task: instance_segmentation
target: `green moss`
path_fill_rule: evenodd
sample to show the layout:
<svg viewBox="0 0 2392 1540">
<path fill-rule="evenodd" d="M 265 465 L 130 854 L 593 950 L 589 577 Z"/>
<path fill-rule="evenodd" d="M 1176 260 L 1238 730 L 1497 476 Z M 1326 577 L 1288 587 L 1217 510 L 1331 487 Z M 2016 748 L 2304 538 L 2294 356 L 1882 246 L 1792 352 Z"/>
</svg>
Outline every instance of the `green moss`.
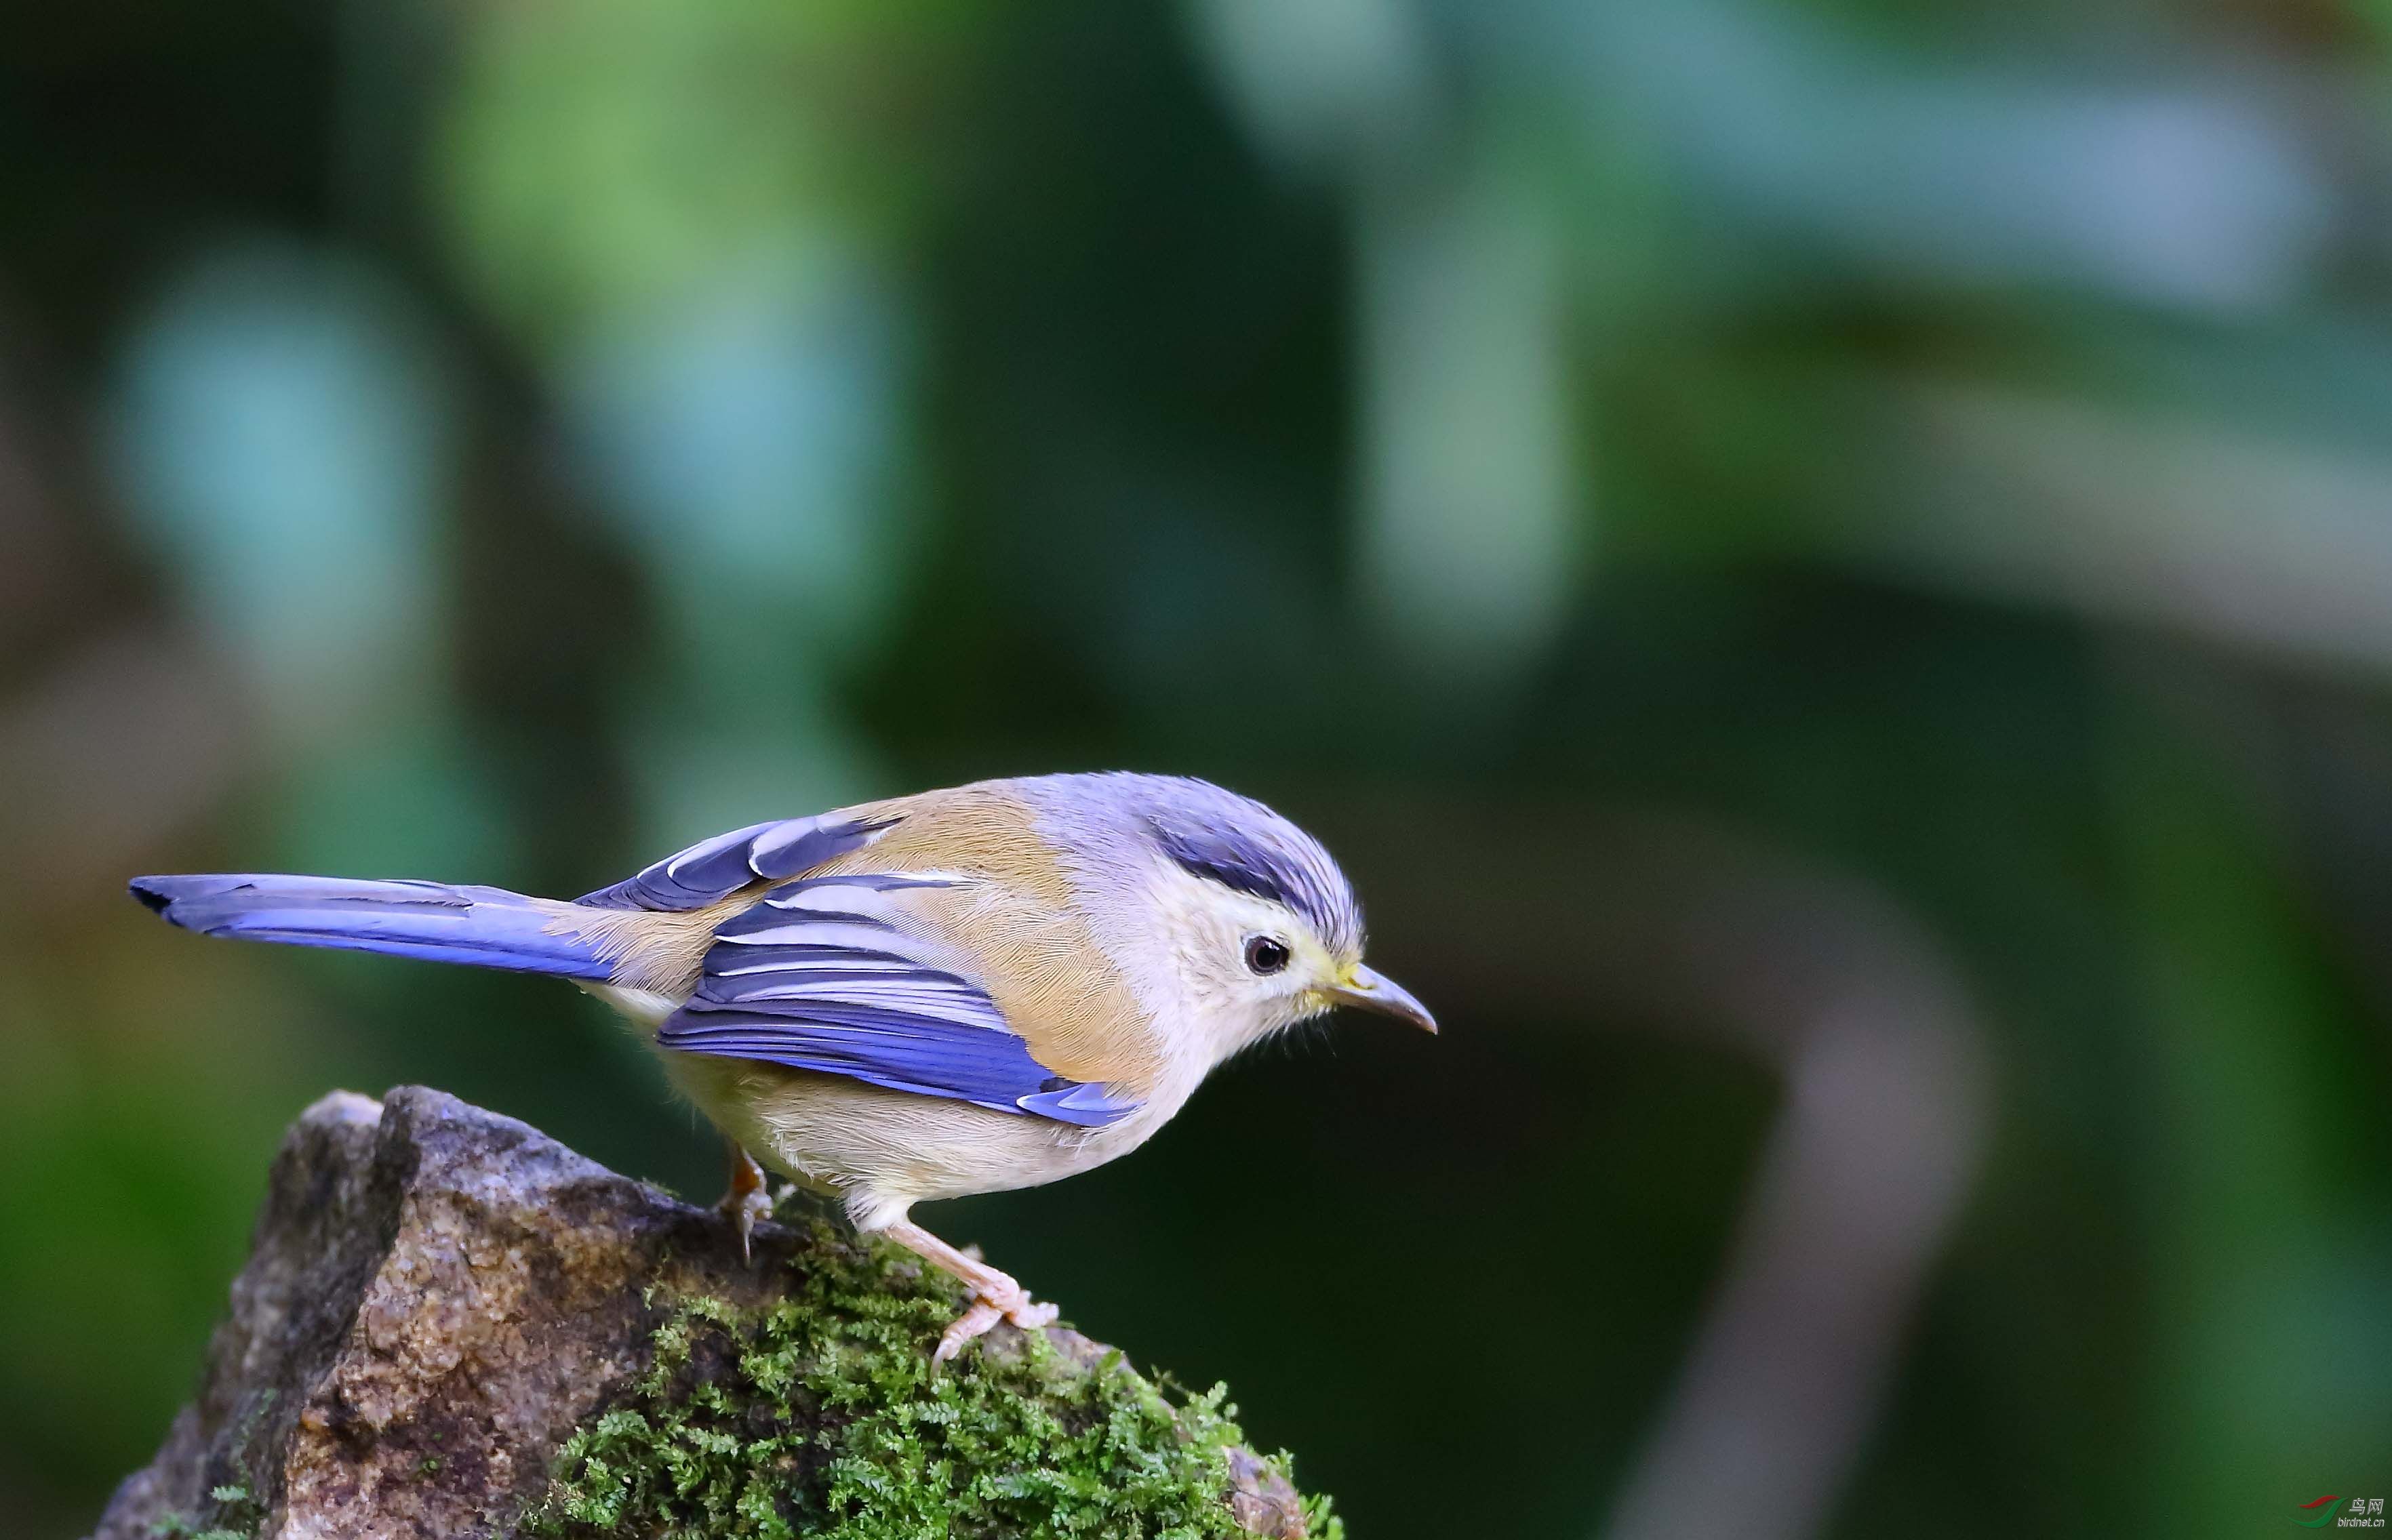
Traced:
<svg viewBox="0 0 2392 1540">
<path fill-rule="evenodd" d="M 859 1242 L 818 1221 L 786 1298 L 748 1313 L 707 1297 L 665 1300 L 651 1369 L 559 1449 L 548 1495 L 525 1518 L 526 1532 L 553 1537 L 649 1535 L 688 1540 L 823 1536 L 837 1540 L 967 1540 L 1000 1536 L 1193 1540 L 1241 1535 L 1227 1505 L 1228 1448 L 1242 1440 L 1221 1388 L 1176 1404 L 1112 1356 L 1091 1369 L 1068 1360 L 1037 1334 L 981 1344 L 934 1374 L 929 1352 L 961 1304 L 959 1291 L 882 1247 Z M 1306 1505 L 1313 1536 L 1339 1540 L 1343 1529 L 1320 1498 Z"/>
<path fill-rule="evenodd" d="M 264 1506 L 245 1484 L 219 1484 L 209 1490 L 207 1501 L 214 1507 L 214 1521 L 170 1510 L 151 1523 L 151 1540 L 251 1540 L 264 1519 Z M 251 1456 L 247 1446 L 260 1415 L 272 1399 L 270 1392 L 255 1404 L 236 1432 L 237 1458 L 245 1463 Z"/>
<path fill-rule="evenodd" d="M 251 1540 L 262 1517 L 262 1508 L 246 1487 L 236 1485 L 218 1485 L 210 1491 L 208 1499 L 218 1507 L 218 1522 L 211 1526 L 190 1516 L 170 1512 L 153 1524 L 150 1531 L 156 1540 Z M 240 1527 L 230 1527 L 221 1521 L 235 1520 Z"/>
<path fill-rule="evenodd" d="M 201 1528 L 198 1521 L 187 1516 L 171 1512 L 153 1523 L 150 1532 L 156 1540 L 254 1540 L 249 1529 Z"/>
</svg>

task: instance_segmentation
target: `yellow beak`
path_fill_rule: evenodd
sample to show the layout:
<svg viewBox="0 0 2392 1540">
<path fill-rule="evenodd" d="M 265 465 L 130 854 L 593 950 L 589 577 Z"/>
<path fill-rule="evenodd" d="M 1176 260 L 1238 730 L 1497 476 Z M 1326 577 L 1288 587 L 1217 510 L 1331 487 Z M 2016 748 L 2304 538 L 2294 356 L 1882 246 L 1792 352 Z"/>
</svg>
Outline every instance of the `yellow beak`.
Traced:
<svg viewBox="0 0 2392 1540">
<path fill-rule="evenodd" d="M 1367 966 L 1358 964 L 1349 971 L 1344 984 L 1331 987 L 1327 991 L 1333 1003 L 1396 1017 L 1434 1034 L 1437 1031 L 1436 1021 L 1425 1006 L 1403 988 Z"/>
</svg>

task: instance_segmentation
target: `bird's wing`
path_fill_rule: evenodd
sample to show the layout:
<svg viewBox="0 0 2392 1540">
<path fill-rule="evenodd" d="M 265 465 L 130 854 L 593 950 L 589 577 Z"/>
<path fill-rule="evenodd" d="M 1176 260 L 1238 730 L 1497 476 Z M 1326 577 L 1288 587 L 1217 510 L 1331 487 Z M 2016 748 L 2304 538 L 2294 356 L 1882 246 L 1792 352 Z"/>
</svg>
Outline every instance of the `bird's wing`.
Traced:
<svg viewBox="0 0 2392 1540">
<path fill-rule="evenodd" d="M 948 951 L 908 922 L 904 896 L 912 889 L 951 887 L 963 879 L 930 872 L 826 875 L 786 882 L 716 928 L 695 993 L 656 1031 L 659 1044 L 679 1051 L 762 1061 L 1083 1127 L 1103 1127 L 1135 1111 L 1139 1102 L 1105 1086 L 1069 1080 L 1039 1062 L 988 993 L 958 972 Z M 788 839 L 747 829 L 674 857 L 608 893 L 660 894 L 693 907 L 745 872 L 774 871 L 777 852 L 813 838 L 852 850 L 870 834 L 813 830 Z"/>
<path fill-rule="evenodd" d="M 712 906 L 756 884 L 797 877 L 831 861 L 864 848 L 903 819 L 896 812 L 861 813 L 851 810 L 756 824 L 708 839 L 656 862 L 629 879 L 576 899 L 578 905 L 610 910 L 686 912 Z"/>
</svg>

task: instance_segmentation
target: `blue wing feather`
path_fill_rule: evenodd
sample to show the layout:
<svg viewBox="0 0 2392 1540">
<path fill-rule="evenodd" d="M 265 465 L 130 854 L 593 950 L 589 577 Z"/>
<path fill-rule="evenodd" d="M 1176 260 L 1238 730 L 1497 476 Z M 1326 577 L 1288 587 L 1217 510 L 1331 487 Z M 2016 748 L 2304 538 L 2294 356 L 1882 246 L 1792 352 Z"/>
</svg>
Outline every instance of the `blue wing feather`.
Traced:
<svg viewBox="0 0 2392 1540">
<path fill-rule="evenodd" d="M 836 858 L 862 848 L 898 821 L 897 817 L 857 819 L 824 814 L 817 817 L 760 823 L 708 839 L 653 864 L 630 878 L 577 899 L 586 906 L 622 910 L 688 911 L 717 903 L 757 883 L 794 877 Z"/>
<path fill-rule="evenodd" d="M 1049 1088 L 1020 1099 L 1018 1105 L 1024 1111 L 1056 1120 L 1085 1126 L 1102 1127 L 1136 1110 L 1141 1102 L 1109 1086 L 1059 1080 L 1048 1082 Z"/>
<path fill-rule="evenodd" d="M 1039 1063 L 988 993 L 936 960 L 886 913 L 892 891 L 952 884 L 944 877 L 880 874 L 800 880 L 784 884 L 719 927 L 692 998 L 656 1030 L 658 1042 L 674 1050 L 767 1062 L 1079 1127 L 1103 1127 L 1135 1111 L 1139 1103 L 1107 1087 L 1070 1081 Z M 753 865 L 756 830 L 693 848 L 680 873 L 663 878 L 698 892 Z"/>
</svg>

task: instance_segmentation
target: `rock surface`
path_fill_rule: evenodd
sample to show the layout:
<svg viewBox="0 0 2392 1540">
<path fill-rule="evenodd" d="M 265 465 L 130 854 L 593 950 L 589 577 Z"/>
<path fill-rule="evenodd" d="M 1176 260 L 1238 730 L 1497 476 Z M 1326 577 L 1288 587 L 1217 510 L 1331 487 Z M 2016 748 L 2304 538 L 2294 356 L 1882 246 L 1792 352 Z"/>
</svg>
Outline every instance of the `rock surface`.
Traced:
<svg viewBox="0 0 2392 1540">
<path fill-rule="evenodd" d="M 550 1464 L 559 1446 L 621 1399 L 649 1368 L 671 1300 L 697 1298 L 730 1313 L 769 1311 L 813 1269 L 859 1253 L 853 1243 L 776 1223 L 759 1226 L 752 1265 L 720 1216 L 605 1170 L 525 1125 L 423 1088 L 402 1087 L 382 1102 L 337 1092 L 310 1107 L 285 1136 L 247 1264 L 232 1287 L 229 1314 L 214 1334 L 197 1398 L 177 1416 L 155 1461 L 121 1485 L 93 1540 L 137 1540 L 218 1531 L 264 1540 L 513 1535 L 550 1489 Z M 1306 1534 L 1300 1498 L 1274 1464 L 1227 1447 L 1218 1503 L 1244 1533 L 1291 1538 Z M 1153 1391 L 1078 1334 L 1051 1328 L 1049 1373 L 1104 1378 L 1104 1395 L 1154 1398 Z M 1000 1326 L 988 1352 L 1018 1356 L 1027 1345 Z M 952 1372 L 977 1373 L 970 1353 Z"/>
</svg>

